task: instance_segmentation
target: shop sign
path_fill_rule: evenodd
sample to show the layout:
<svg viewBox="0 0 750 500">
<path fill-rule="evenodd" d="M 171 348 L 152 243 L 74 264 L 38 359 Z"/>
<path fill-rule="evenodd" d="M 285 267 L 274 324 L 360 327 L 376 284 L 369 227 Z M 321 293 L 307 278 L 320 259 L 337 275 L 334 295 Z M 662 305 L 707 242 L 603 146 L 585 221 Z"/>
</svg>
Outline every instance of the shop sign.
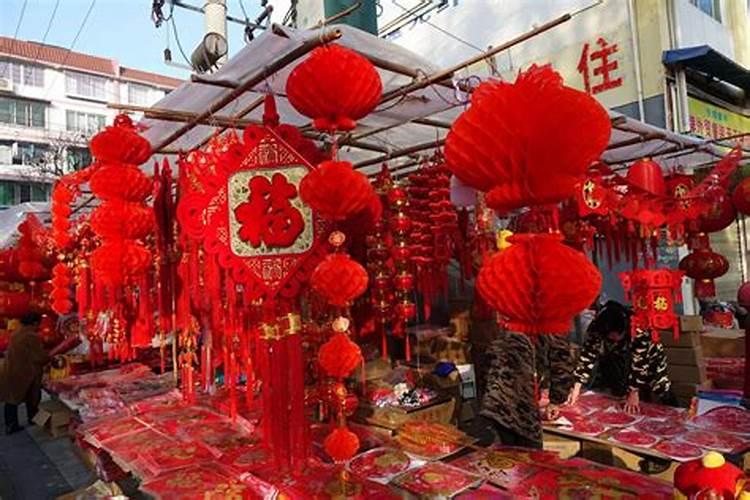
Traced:
<svg viewBox="0 0 750 500">
<path fill-rule="evenodd" d="M 750 132 L 750 117 L 737 113 L 689 96 L 688 101 L 689 119 L 691 132 L 706 139 L 716 139 Z M 736 139 L 746 148 L 750 147 L 750 135 Z"/>
</svg>

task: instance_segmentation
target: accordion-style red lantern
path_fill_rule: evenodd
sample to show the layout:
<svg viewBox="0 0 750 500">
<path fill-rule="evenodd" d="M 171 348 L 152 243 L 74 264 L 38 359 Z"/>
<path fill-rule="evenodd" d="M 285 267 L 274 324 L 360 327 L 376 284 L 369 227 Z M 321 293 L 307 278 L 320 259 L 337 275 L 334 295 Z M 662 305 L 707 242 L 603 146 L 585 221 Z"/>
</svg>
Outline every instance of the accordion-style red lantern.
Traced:
<svg viewBox="0 0 750 500">
<path fill-rule="evenodd" d="M 312 51 L 308 58 L 292 71 L 287 79 L 286 90 L 288 100 L 297 111 L 313 120 L 313 125 L 316 129 L 331 132 L 352 130 L 356 125 L 356 121 L 372 112 L 380 100 L 382 92 L 382 82 L 376 69 L 368 60 L 353 50 L 334 44 L 319 47 Z"/>
<path fill-rule="evenodd" d="M 581 253 L 561 243 L 562 236 L 555 234 L 518 234 L 509 238 L 511 246 L 493 256 L 482 267 L 477 278 L 477 289 L 484 300 L 505 318 L 509 330 L 530 334 L 567 334 L 571 329 L 574 316 L 589 306 L 595 299 L 601 289 L 602 277 L 597 268 Z"/>
<path fill-rule="evenodd" d="M 733 193 L 732 202 L 737 211 L 745 215 L 750 215 L 750 177 L 744 179 L 738 184 Z"/>
<path fill-rule="evenodd" d="M 329 304 L 340 307 L 345 307 L 366 291 L 368 284 L 368 277 L 366 269 L 347 254 L 335 253 L 329 255 L 319 263 L 313 272 L 310 281 L 312 289 L 323 297 Z"/>
<path fill-rule="evenodd" d="M 360 446 L 360 442 L 357 435 L 345 426 L 339 426 L 330 433 L 324 440 L 324 448 L 327 454 L 335 461 L 340 463 L 350 459 L 356 454 Z"/>
<path fill-rule="evenodd" d="M 118 162 L 137 165 L 144 163 L 152 154 L 150 143 L 138 134 L 132 121 L 127 115 L 121 114 L 115 118 L 113 125 L 107 127 L 92 138 L 89 145 L 91 153 L 99 162 Z"/>
<path fill-rule="evenodd" d="M 472 94 L 472 104 L 454 123 L 446 139 L 445 152 L 448 167 L 463 183 L 480 190 L 488 191 L 487 204 L 497 210 L 505 212 L 521 207 L 556 203 L 573 195 L 575 186 L 582 178 L 591 164 L 598 159 L 609 141 L 612 126 L 607 112 L 592 96 L 564 85 L 561 76 L 548 65 L 540 67 L 535 65 L 520 74 L 514 83 L 493 80 L 482 83 Z"/>
<path fill-rule="evenodd" d="M 91 266 L 94 273 L 99 275 L 102 280 L 113 286 L 121 286 L 129 277 L 141 275 L 146 271 L 151 263 L 151 254 L 148 249 L 138 242 L 130 240 L 111 240 L 104 243 L 91 253 Z"/>
<path fill-rule="evenodd" d="M 697 297 L 703 299 L 713 297 L 716 295 L 714 280 L 722 276 L 728 272 L 729 268 L 729 261 L 723 256 L 714 252 L 709 248 L 701 248 L 694 251 L 682 259 L 679 264 L 679 269 L 683 271 L 686 276 L 695 280 L 695 292 Z"/>
<path fill-rule="evenodd" d="M 93 212 L 91 218 L 91 226 L 95 233 L 101 237 L 108 239 L 140 239 L 149 234 L 154 229 L 154 211 L 142 204 L 118 200 L 111 200 L 104 203 Z"/>
<path fill-rule="evenodd" d="M 137 167 L 122 163 L 105 163 L 100 166 L 93 175 L 90 181 L 91 190 L 97 197 L 103 200 L 121 200 L 133 202 L 141 202 L 149 196 L 153 189 L 153 181 Z"/>
<path fill-rule="evenodd" d="M 665 269 L 638 269 L 630 272 L 622 273 L 619 276 L 626 294 L 627 299 L 631 302 L 633 309 L 633 316 L 631 320 L 631 331 L 633 335 L 639 330 L 650 330 L 655 340 L 659 331 L 672 329 L 676 340 L 679 335 L 679 327 L 677 317 L 674 311 L 674 305 L 681 302 L 681 287 L 683 272 Z"/>
<path fill-rule="evenodd" d="M 309 172 L 302 180 L 300 186 L 300 196 L 304 202 L 325 218 L 334 221 L 343 220 L 366 209 L 376 195 L 372 186 L 365 175 L 354 170 L 350 162 L 342 161 L 324 161 L 315 169 Z"/>
</svg>

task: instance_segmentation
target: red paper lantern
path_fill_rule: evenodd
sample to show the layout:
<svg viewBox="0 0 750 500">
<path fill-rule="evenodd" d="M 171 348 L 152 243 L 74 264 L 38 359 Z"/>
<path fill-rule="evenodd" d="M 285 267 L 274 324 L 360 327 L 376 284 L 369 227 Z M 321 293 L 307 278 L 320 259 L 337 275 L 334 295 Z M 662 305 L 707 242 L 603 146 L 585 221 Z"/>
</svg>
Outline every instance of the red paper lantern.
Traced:
<svg viewBox="0 0 750 500">
<path fill-rule="evenodd" d="M 52 310 L 58 314 L 63 315 L 69 313 L 73 305 L 70 299 L 70 290 L 71 280 L 67 266 L 63 263 L 59 262 L 52 268 L 53 277 L 51 281 L 53 289 L 51 293 L 52 303 Z"/>
<path fill-rule="evenodd" d="M 151 193 L 153 189 L 153 181 L 137 167 L 122 163 L 108 163 L 100 166 L 93 175 L 90 181 L 91 190 L 97 197 L 103 200 L 122 200 L 134 202 L 144 201 Z"/>
<path fill-rule="evenodd" d="M 20 291 L 0 290 L 0 317 L 11 318 L 18 318 L 25 315 L 31 311 L 31 295 L 25 291 Z"/>
<path fill-rule="evenodd" d="M 297 111 L 313 120 L 314 127 L 324 131 L 350 130 L 357 126 L 355 122 L 372 112 L 380 100 L 382 89 L 382 84 L 378 72 L 368 60 L 352 50 L 335 44 L 317 48 L 311 52 L 310 56 L 293 70 L 287 79 L 286 90 L 288 100 Z"/>
<path fill-rule="evenodd" d="M 657 331 L 672 329 L 674 338 L 678 338 L 679 332 L 677 317 L 674 311 L 674 304 L 681 302 L 681 295 L 680 290 L 683 272 L 669 269 L 637 269 L 619 274 L 626 296 L 633 306 L 633 316 L 631 320 L 631 329 L 634 335 L 637 330 L 651 330 L 654 337 L 658 335 Z"/>
<path fill-rule="evenodd" d="M 359 346 L 355 343 L 344 333 L 336 333 L 326 342 L 321 347 L 318 354 L 319 363 L 327 375 L 337 378 L 346 378 L 364 361 Z"/>
<path fill-rule="evenodd" d="M 107 162 L 119 162 L 137 165 L 144 163 L 151 155 L 151 147 L 149 142 L 138 134 L 130 118 L 126 115 L 118 115 L 115 119 L 113 126 L 109 126 L 94 136 L 90 142 L 90 149 L 92 154 L 97 160 Z"/>
<path fill-rule="evenodd" d="M 109 239 L 140 239 L 149 234 L 154 229 L 154 215 L 151 209 L 141 204 L 117 200 L 112 200 L 104 203 L 95 210 L 91 217 L 91 226 L 95 233 L 101 237 Z"/>
<path fill-rule="evenodd" d="M 19 261 L 17 251 L 12 248 L 0 250 L 0 281 L 5 281 L 10 282 L 21 281 L 23 277 L 18 269 L 19 265 Z"/>
<path fill-rule="evenodd" d="M 343 462 L 353 457 L 359 449 L 360 443 L 358 436 L 346 427 L 342 426 L 333 430 L 324 440 L 324 448 L 327 454 L 336 462 Z"/>
<path fill-rule="evenodd" d="M 151 254 L 144 246 L 139 243 L 129 240 L 114 240 L 106 242 L 91 253 L 91 264 L 93 272 L 98 275 L 105 281 L 114 286 L 122 285 L 130 277 L 139 275 L 146 271 L 151 261 Z"/>
<path fill-rule="evenodd" d="M 590 95 L 563 85 L 562 77 L 548 65 L 541 67 L 535 65 L 520 74 L 514 84 L 493 80 L 482 83 L 472 94 L 472 106 L 455 121 L 447 137 L 445 152 L 448 167 L 463 183 L 483 191 L 490 191 L 487 202 L 491 207 L 504 212 L 524 206 L 555 203 L 573 195 L 575 184 L 581 180 L 591 163 L 598 159 L 610 140 L 611 124 L 607 111 Z"/>
<path fill-rule="evenodd" d="M 664 196 L 667 190 L 665 180 L 661 166 L 651 159 L 645 158 L 635 162 L 629 167 L 626 178 L 630 186 L 633 186 L 649 194 L 660 196 Z"/>
<path fill-rule="evenodd" d="M 695 289 L 697 298 L 706 298 L 715 296 L 716 292 L 713 280 L 722 276 L 728 272 L 729 268 L 729 261 L 723 256 L 714 252 L 709 248 L 703 248 L 695 251 L 683 258 L 679 264 L 679 269 L 685 272 L 687 276 L 695 280 Z"/>
<path fill-rule="evenodd" d="M 304 202 L 326 219 L 337 221 L 343 220 L 366 209 L 372 203 L 375 196 L 374 189 L 365 175 L 354 170 L 350 162 L 325 161 L 305 176 L 300 185 L 300 196 Z"/>
<path fill-rule="evenodd" d="M 699 228 L 701 232 L 707 233 L 718 232 L 730 226 L 736 217 L 736 212 L 734 206 L 729 198 L 724 199 L 712 205 L 709 209 L 699 220 Z"/>
<path fill-rule="evenodd" d="M 733 193 L 732 202 L 737 211 L 745 215 L 750 215 L 750 177 L 744 179 L 738 184 Z"/>
<path fill-rule="evenodd" d="M 602 279 L 598 270 L 583 254 L 561 243 L 561 236 L 553 234 L 521 234 L 509 237 L 510 247 L 494 255 L 480 270 L 477 282 L 477 288 L 483 299 L 507 319 L 507 327 L 514 331 L 532 334 L 568 334 L 573 318 L 593 302 L 600 291 Z"/>
<path fill-rule="evenodd" d="M 324 260 L 320 262 L 313 272 L 310 281 L 312 289 L 326 299 L 329 304 L 340 307 L 345 307 L 366 291 L 368 284 L 368 277 L 366 269 L 346 254 L 336 253 L 327 256 Z"/>
</svg>

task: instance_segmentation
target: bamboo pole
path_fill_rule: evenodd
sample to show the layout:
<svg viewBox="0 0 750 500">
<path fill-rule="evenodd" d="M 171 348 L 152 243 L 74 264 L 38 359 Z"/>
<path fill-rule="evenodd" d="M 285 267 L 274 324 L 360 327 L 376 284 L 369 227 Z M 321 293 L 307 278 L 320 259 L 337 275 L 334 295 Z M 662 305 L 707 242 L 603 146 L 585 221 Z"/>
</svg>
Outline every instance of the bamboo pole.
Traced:
<svg viewBox="0 0 750 500">
<path fill-rule="evenodd" d="M 392 153 L 368 160 L 363 161 L 355 164 L 355 168 L 359 169 L 360 168 L 381 163 L 390 159 L 402 157 L 425 150 L 433 148 L 440 148 L 445 142 L 445 138 L 420 144 L 394 151 Z"/>
</svg>

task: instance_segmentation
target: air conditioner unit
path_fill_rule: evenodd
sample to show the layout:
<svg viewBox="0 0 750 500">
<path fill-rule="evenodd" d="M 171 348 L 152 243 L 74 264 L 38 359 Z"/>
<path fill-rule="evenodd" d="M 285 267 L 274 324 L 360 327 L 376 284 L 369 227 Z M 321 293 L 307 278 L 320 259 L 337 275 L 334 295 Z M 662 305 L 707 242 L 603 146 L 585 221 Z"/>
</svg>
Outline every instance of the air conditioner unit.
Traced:
<svg viewBox="0 0 750 500">
<path fill-rule="evenodd" d="M 11 92 L 13 91 L 13 82 L 11 79 L 5 78 L 0 78 L 0 91 L 4 91 Z"/>
</svg>

